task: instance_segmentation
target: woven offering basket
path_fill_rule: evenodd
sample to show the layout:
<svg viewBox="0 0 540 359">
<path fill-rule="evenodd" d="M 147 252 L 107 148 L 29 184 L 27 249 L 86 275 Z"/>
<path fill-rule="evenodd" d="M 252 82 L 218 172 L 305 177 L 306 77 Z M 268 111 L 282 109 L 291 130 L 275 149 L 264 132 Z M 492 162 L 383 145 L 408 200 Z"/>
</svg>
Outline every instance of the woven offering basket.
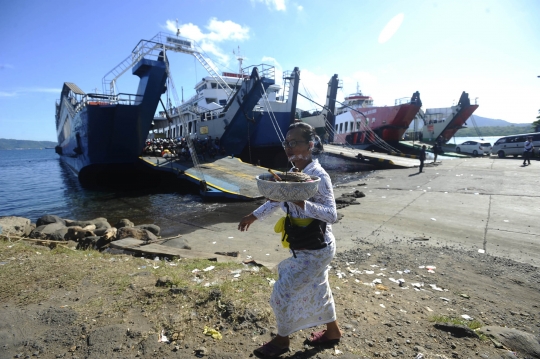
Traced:
<svg viewBox="0 0 540 359">
<path fill-rule="evenodd" d="M 268 173 L 269 174 L 262 174 L 256 177 L 259 191 L 263 196 L 269 199 L 282 202 L 290 202 L 306 200 L 314 196 L 317 192 L 320 181 L 320 178 L 316 176 L 310 176 L 311 181 L 307 182 L 278 181 L 274 181 L 273 175 Z"/>
</svg>

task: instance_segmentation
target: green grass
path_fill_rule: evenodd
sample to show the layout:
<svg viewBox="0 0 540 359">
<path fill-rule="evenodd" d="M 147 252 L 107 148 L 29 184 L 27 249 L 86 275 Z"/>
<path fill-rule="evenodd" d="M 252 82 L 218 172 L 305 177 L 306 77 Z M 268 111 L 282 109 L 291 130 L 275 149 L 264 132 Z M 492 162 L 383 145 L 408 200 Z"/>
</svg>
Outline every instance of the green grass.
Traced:
<svg viewBox="0 0 540 359">
<path fill-rule="evenodd" d="M 255 269 L 236 262 L 219 263 L 206 260 L 178 259 L 170 262 L 153 260 L 123 255 L 112 255 L 92 250 L 79 251 L 60 246 L 53 249 L 23 241 L 13 242 L 0 240 L 0 262 L 5 262 L 0 268 L 0 301 L 23 305 L 43 302 L 56 295 L 57 291 L 76 292 L 80 300 L 70 302 L 70 307 L 80 313 L 81 321 L 101 317 L 113 322 L 120 322 L 124 314 L 134 310 L 146 317 L 154 324 L 156 331 L 161 328 L 174 332 L 202 330 L 201 325 L 211 326 L 218 321 L 238 322 L 247 309 L 256 314 L 259 320 L 269 320 L 272 312 L 267 300 L 270 290 L 269 279 L 276 279 L 277 275 L 263 267 Z M 175 294 L 167 287 L 156 287 L 157 279 L 167 276 L 171 279 L 170 285 L 183 289 Z M 239 279 L 233 276 L 241 269 Z M 213 270 L 203 270 L 213 265 Z M 228 310 L 227 319 L 222 316 Z M 195 274 L 193 269 L 200 269 Z"/>
</svg>

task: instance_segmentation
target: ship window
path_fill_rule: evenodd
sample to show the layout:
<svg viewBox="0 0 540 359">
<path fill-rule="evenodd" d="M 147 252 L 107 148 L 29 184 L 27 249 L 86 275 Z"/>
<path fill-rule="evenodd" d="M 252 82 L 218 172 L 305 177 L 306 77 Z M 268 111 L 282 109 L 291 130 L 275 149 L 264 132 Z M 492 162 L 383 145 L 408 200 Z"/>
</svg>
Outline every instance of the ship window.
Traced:
<svg viewBox="0 0 540 359">
<path fill-rule="evenodd" d="M 361 123 L 359 120 L 357 123 L 357 130 L 361 129 L 360 128 Z"/>
<path fill-rule="evenodd" d="M 219 99 L 219 103 L 221 106 L 225 106 L 226 104 L 226 100 L 224 99 L 220 100 Z"/>
<path fill-rule="evenodd" d="M 338 132 L 338 124 L 336 124 L 335 127 L 335 131 Z"/>
<path fill-rule="evenodd" d="M 342 133 L 343 128 L 343 124 L 342 122 L 339 126 L 339 133 Z"/>
<path fill-rule="evenodd" d="M 354 131 L 353 122 L 350 122 L 350 127 L 351 131 Z"/>
<path fill-rule="evenodd" d="M 345 132 L 347 132 L 348 128 L 348 122 L 346 122 L 345 125 Z"/>
<path fill-rule="evenodd" d="M 188 125 L 188 133 L 191 134 L 192 132 L 192 122 L 189 122 Z"/>
<path fill-rule="evenodd" d="M 211 86 L 212 89 L 216 89 L 217 87 L 217 83 L 212 83 Z"/>
</svg>

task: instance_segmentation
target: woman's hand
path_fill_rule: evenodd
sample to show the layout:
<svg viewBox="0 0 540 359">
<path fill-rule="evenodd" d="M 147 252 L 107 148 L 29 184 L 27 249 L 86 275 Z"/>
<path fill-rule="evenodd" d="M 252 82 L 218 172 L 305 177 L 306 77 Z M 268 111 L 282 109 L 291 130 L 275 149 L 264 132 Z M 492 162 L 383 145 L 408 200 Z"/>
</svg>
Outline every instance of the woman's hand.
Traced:
<svg viewBox="0 0 540 359">
<path fill-rule="evenodd" d="M 292 202 L 296 205 L 303 209 L 305 209 L 305 201 L 295 201 L 297 202 Z"/>
<path fill-rule="evenodd" d="M 238 230 L 243 231 L 247 231 L 251 224 L 256 220 L 257 220 L 257 217 L 251 213 L 252 214 L 246 215 L 248 216 L 243 217 L 238 226 Z"/>
</svg>

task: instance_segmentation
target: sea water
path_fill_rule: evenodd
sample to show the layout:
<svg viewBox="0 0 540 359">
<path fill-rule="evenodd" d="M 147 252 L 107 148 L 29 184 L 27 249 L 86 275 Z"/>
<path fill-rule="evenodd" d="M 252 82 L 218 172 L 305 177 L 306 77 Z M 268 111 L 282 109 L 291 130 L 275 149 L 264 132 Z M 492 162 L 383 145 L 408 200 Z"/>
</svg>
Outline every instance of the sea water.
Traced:
<svg viewBox="0 0 540 359">
<path fill-rule="evenodd" d="M 247 205 L 242 202 L 218 201 L 206 202 L 196 193 L 187 193 L 183 190 L 180 180 L 177 188 L 149 188 L 126 191 L 112 190 L 94 190 L 83 188 L 77 178 L 52 149 L 41 150 L 0 150 L 0 216 L 18 216 L 27 218 L 35 223 L 38 218 L 46 214 L 58 215 L 62 218 L 81 220 L 88 220 L 104 216 L 112 226 L 124 217 L 137 224 L 156 224 L 162 228 L 162 236 L 176 235 L 195 223 L 197 218 L 205 217 L 204 221 L 214 220 L 219 221 L 217 213 L 226 211 L 238 214 L 238 221 L 253 209 L 254 204 Z M 331 171 L 330 175 L 334 185 L 363 178 L 368 172 Z"/>
<path fill-rule="evenodd" d="M 204 203 L 199 195 L 193 194 L 180 194 L 175 191 L 164 191 L 156 188 L 125 191 L 92 190 L 81 187 L 77 178 L 52 149 L 41 150 L 0 150 L 0 216 L 18 216 L 27 218 L 34 222 L 40 217 L 46 214 L 52 214 L 71 219 L 87 220 L 103 216 L 113 225 L 122 218 L 127 218 L 136 224 L 165 222 L 180 223 L 187 212 L 191 213 L 215 207 L 217 205 Z"/>
</svg>

